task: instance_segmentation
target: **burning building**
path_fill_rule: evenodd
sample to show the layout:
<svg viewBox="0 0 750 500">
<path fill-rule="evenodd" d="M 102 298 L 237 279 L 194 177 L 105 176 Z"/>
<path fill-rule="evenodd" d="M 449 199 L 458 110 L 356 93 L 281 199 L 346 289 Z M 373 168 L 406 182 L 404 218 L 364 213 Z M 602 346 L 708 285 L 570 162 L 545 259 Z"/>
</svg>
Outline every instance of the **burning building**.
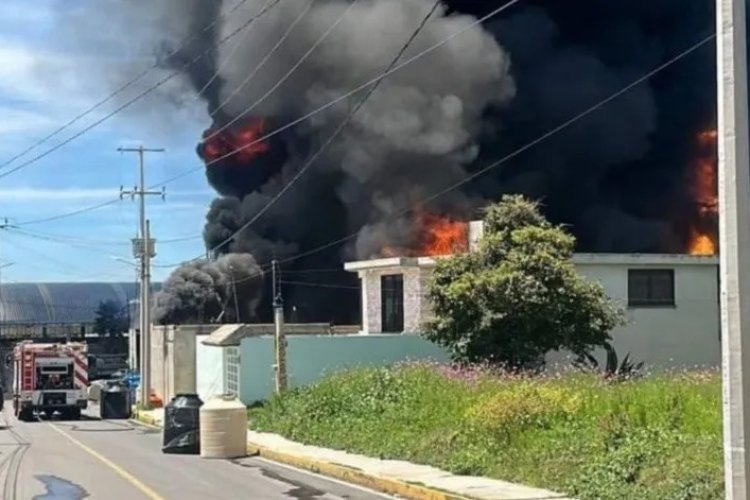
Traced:
<svg viewBox="0 0 750 500">
<path fill-rule="evenodd" d="M 617 352 L 630 353 L 632 357 L 657 368 L 718 367 L 720 362 L 718 271 L 718 258 L 700 249 L 693 254 L 646 254 L 576 253 L 572 259 L 577 271 L 586 278 L 601 283 L 609 297 L 626 309 L 627 323 L 611 333 Z M 345 263 L 345 270 L 356 274 L 360 281 L 362 312 L 362 334 L 419 334 L 422 330 L 423 324 L 433 318 L 432 307 L 427 294 L 433 270 L 442 254 L 436 255 L 386 257 Z M 459 248 L 475 248 L 483 233 L 483 221 L 475 221 L 465 225 L 468 234 Z M 547 361 L 568 363 L 564 353 L 550 353 Z"/>
<path fill-rule="evenodd" d="M 265 210 L 345 118 L 362 94 L 356 94 L 278 133 L 279 127 L 308 114 L 384 71 L 432 7 L 433 0 L 321 0 L 313 2 L 281 1 L 245 29 L 241 28 L 268 3 L 263 0 L 202 2 L 198 0 L 158 0 L 142 11 L 160 47 L 174 48 L 185 38 L 191 42 L 162 62 L 167 69 L 180 71 L 190 90 L 206 102 L 205 131 L 196 149 L 217 197 L 208 210 L 204 242 L 218 254 L 250 254 L 260 269 L 271 261 L 304 255 L 285 264 L 284 273 L 340 267 L 342 260 L 438 255 L 460 250 L 468 230 L 465 224 L 479 208 L 508 192 L 543 200 L 549 219 L 570 225 L 582 252 L 690 253 L 705 255 L 716 253 L 715 150 L 711 132 L 704 132 L 715 116 L 714 51 L 708 45 L 569 128 L 496 169 L 423 205 L 423 199 L 454 185 L 491 162 L 510 153 L 615 92 L 713 31 L 713 2 L 670 0 L 640 2 L 527 0 L 485 23 L 469 28 L 469 24 L 505 1 L 444 0 L 404 54 L 404 60 L 458 31 L 467 30 L 446 45 L 387 77 L 336 139 L 282 197 Z M 325 274 L 326 293 L 320 293 L 315 275 L 308 284 L 283 284 L 287 304 L 297 308 L 301 320 L 353 322 L 357 301 L 349 288 L 357 283 L 349 273 Z M 263 319 L 270 320 L 269 298 L 260 285 L 243 289 L 243 301 Z M 168 300 L 178 308 L 196 281 L 177 279 Z"/>
</svg>

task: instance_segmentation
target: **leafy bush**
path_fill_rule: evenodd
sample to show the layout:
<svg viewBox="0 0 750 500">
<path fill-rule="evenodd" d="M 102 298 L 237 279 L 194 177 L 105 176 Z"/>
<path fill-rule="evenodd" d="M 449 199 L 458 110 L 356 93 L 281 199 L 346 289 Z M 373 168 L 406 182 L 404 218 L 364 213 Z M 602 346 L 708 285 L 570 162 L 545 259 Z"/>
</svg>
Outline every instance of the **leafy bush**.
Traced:
<svg viewBox="0 0 750 500">
<path fill-rule="evenodd" d="M 386 369 L 365 369 L 335 374 L 315 385 L 287 393 L 250 412 L 251 426 L 262 431 L 276 432 L 302 442 L 375 456 L 432 465 L 455 473 L 487 476 L 552 489 L 585 500 L 643 499 L 648 500 L 707 500 L 723 498 L 720 379 L 716 373 L 690 373 L 645 377 L 622 384 L 609 384 L 599 376 L 580 374 L 542 378 L 502 372 L 488 367 L 453 365 L 409 364 Z"/>
<path fill-rule="evenodd" d="M 456 360 L 467 362 L 489 362 L 513 369 L 537 369 L 548 351 L 567 349 L 578 355 L 588 354 L 595 347 L 605 345 L 612 329 L 622 323 L 623 312 L 611 302 L 599 284 L 586 281 L 576 271 L 571 261 L 575 240 L 562 227 L 554 226 L 544 219 L 537 205 L 518 196 L 504 196 L 502 201 L 488 208 L 485 217 L 485 235 L 480 243 L 478 251 L 439 260 L 434 271 L 428 294 L 433 306 L 435 319 L 426 325 L 425 334 L 427 338 L 450 349 Z"/>
</svg>

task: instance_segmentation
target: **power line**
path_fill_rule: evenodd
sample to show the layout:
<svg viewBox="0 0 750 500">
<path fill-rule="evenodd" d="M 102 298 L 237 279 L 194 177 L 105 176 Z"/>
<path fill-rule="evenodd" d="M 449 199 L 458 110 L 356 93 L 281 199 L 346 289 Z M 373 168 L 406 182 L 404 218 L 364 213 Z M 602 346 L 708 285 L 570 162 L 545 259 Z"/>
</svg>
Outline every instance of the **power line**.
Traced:
<svg viewBox="0 0 750 500">
<path fill-rule="evenodd" d="M 154 84 L 116 108 L 112 111 L 76 133 L 42 153 L 4 172 L 0 173 L 0 179 L 12 174 L 42 159 L 80 137 L 138 101 L 142 98 L 156 90 L 180 74 L 182 70 L 186 69 L 196 63 L 215 49 L 215 47 L 211 47 L 197 56 L 189 62 L 180 70 L 172 72 Z M 217 42 L 216 47 L 220 46 L 248 27 L 257 19 L 267 12 L 272 7 L 278 4 L 282 0 L 277 0 L 274 4 L 255 15 Z"/>
<path fill-rule="evenodd" d="M 258 219 L 296 183 L 321 155 L 334 141 L 377 89 L 383 81 L 382 79 L 375 82 L 349 112 L 329 137 L 303 165 L 287 184 L 260 210 L 247 222 L 226 239 L 211 249 L 212 253 L 233 240 L 239 233 L 250 226 Z M 440 4 L 440 0 L 436 0 L 432 7 L 424 17 L 382 74 L 388 74 L 394 67 L 425 26 Z"/>
<path fill-rule="evenodd" d="M 411 207 L 387 216 L 385 220 L 394 220 L 404 216 L 435 199 L 471 181 L 493 169 L 498 167 L 542 142 L 557 134 L 568 127 L 600 109 L 642 83 L 715 39 L 716 35 L 711 34 L 685 50 L 614 93 L 530 142 L 496 161 L 473 173 L 464 179 L 445 188 L 423 199 Z M 287 263 L 314 254 L 352 239 L 359 235 L 360 230 L 346 236 L 315 248 L 284 259 L 279 260 L 279 263 Z"/>
<path fill-rule="evenodd" d="M 54 238 L 43 235 L 31 233 L 18 229 L 11 229 L 10 233 L 36 239 L 69 246 L 104 254 L 114 259 L 126 259 L 126 257 L 111 253 L 108 249 L 94 245 L 91 245 L 84 243 Z"/>
<path fill-rule="evenodd" d="M 255 77 L 260 69 L 265 65 L 281 46 L 297 25 L 309 11 L 316 0 L 309 0 L 308 2 L 289 26 L 277 42 L 240 84 L 210 113 L 211 117 L 215 116 L 231 99 Z M 215 136 L 211 134 L 207 140 Z M 258 102 L 253 105 L 257 106 Z"/>
<path fill-rule="evenodd" d="M 231 126 L 246 116 L 260 104 L 263 102 L 291 77 L 291 76 L 307 59 L 317 48 L 333 31 L 340 23 L 351 9 L 357 4 L 358 0 L 352 0 L 347 7 L 331 25 L 318 38 L 298 60 L 277 82 L 260 97 L 238 115 L 216 130 L 204 139 L 205 142 L 216 137 L 226 130 Z M 221 160 L 244 149 L 239 148 L 235 151 L 224 155 Z M 253 142 L 256 143 L 261 141 L 259 139 Z M 206 166 L 211 165 L 209 161 Z"/>
<path fill-rule="evenodd" d="M 609 96 L 599 101 L 590 107 L 518 149 L 493 162 L 462 180 L 447 187 L 423 199 L 413 206 L 386 216 L 385 221 L 397 219 L 406 215 L 427 203 L 469 182 L 491 170 L 500 166 L 519 155 L 562 131 L 577 122 L 600 109 L 650 78 L 712 41 L 717 35 L 711 34 L 690 47 Z M 314 254 L 352 239 L 359 235 L 359 230 L 348 235 L 307 251 L 277 261 L 280 264 L 290 262 Z M 262 276 L 264 268 L 270 269 L 270 264 L 261 265 L 258 273 L 236 280 L 235 284 Z"/>
<path fill-rule="evenodd" d="M 315 115 L 332 107 L 359 92 L 382 80 L 406 66 L 436 50 L 465 32 L 490 19 L 522 0 L 510 0 L 510 1 L 486 15 L 473 21 L 463 28 L 398 64 L 389 71 L 381 74 L 363 83 L 338 97 L 298 118 L 293 120 L 258 138 L 204 164 L 205 165 L 188 170 L 167 179 L 154 186 L 156 187 L 167 184 L 224 160 L 237 153 L 252 147 L 273 137 L 293 127 Z"/>
<path fill-rule="evenodd" d="M 11 228 L 16 230 L 19 232 L 29 236 L 47 239 L 53 241 L 58 241 L 61 243 L 67 243 L 72 241 L 77 244 L 82 242 L 102 245 L 115 246 L 131 246 L 131 244 L 120 239 L 113 240 L 97 239 L 93 240 L 76 236 L 71 236 L 47 233 L 34 232 L 22 230 L 15 228 Z"/>
<path fill-rule="evenodd" d="M 314 269 L 292 270 L 285 270 L 284 273 L 287 274 L 303 274 L 326 273 L 335 273 L 348 272 L 341 268 L 329 268 L 327 269 Z"/>
<path fill-rule="evenodd" d="M 69 212 L 43 218 L 28 220 L 30 221 L 25 221 L 15 224 L 18 226 L 22 226 L 46 223 L 94 211 L 117 203 L 121 201 L 119 197 L 99 204 L 79 209 Z"/>
<path fill-rule="evenodd" d="M 202 170 L 235 154 L 273 137 L 293 127 L 315 115 L 332 107 L 362 90 L 367 88 L 406 66 L 436 50 L 465 32 L 486 21 L 496 16 L 522 0 L 510 0 L 510 1 L 486 15 L 473 21 L 463 28 L 453 33 L 447 37 L 400 63 L 387 72 L 373 78 L 319 107 L 298 118 L 291 121 L 256 139 L 196 168 L 189 169 L 159 182 L 148 188 L 152 189 L 164 186 L 196 172 Z M 40 223 L 75 215 L 97 209 L 108 204 L 115 203 L 119 200 L 113 200 L 107 203 L 66 214 L 61 214 L 50 218 L 21 223 L 20 225 L 32 223 Z"/>
<path fill-rule="evenodd" d="M 299 286 L 315 287 L 324 288 L 343 289 L 352 290 L 358 290 L 361 288 L 358 286 L 336 285 L 337 284 L 320 283 L 293 281 L 280 280 L 280 283 L 283 284 Z"/>
<path fill-rule="evenodd" d="M 489 171 L 503 164 L 553 136 L 589 115 L 600 109 L 642 83 L 705 45 L 714 39 L 716 35 L 711 34 L 684 51 L 602 100 L 530 142 L 460 181 L 422 200 L 414 206 L 387 216 L 386 220 L 396 219 L 404 216 L 416 209 L 440 196 L 469 182 Z M 359 230 L 346 236 L 315 248 L 278 261 L 282 263 L 290 262 L 316 253 L 349 240 L 357 236 Z M 263 275 L 263 268 L 270 269 L 270 265 L 266 264 L 260 268 L 258 273 L 233 281 L 238 283 L 259 277 Z"/>
<path fill-rule="evenodd" d="M 84 111 L 74 117 L 46 136 L 32 144 L 24 150 L 0 164 L 0 169 L 4 168 L 25 155 L 58 135 L 62 132 L 116 97 L 121 94 L 144 77 L 153 70 L 158 68 L 161 61 L 157 60 L 111 93 Z M 216 18 L 202 29 L 199 33 L 195 33 L 181 42 L 178 47 L 165 55 L 165 58 L 170 58 L 177 54 L 196 38 L 214 27 L 225 15 Z M 227 14 L 231 14 L 248 0 L 240 0 Z"/>
</svg>

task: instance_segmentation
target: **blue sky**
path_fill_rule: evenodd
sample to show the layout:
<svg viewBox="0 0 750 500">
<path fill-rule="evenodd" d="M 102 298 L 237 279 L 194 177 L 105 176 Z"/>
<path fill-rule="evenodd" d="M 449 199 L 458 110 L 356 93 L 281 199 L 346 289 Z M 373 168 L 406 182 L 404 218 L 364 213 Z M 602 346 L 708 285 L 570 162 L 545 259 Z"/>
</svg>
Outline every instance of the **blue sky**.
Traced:
<svg viewBox="0 0 750 500">
<path fill-rule="evenodd" d="M 135 268 L 122 260 L 132 260 L 129 240 L 135 235 L 138 203 L 128 199 L 91 212 L 44 223 L 24 225 L 26 221 L 56 216 L 102 203 L 118 197 L 120 186 L 131 189 L 137 178 L 137 156 L 117 153 L 117 147 L 139 145 L 166 148 L 166 153 L 147 156 L 147 183 L 151 185 L 201 165 L 194 151 L 196 140 L 208 121 L 201 103 L 189 101 L 162 107 L 157 96 L 109 120 L 65 146 L 29 166 L 0 179 L 0 217 L 22 228 L 0 231 L 0 264 L 14 263 L 2 269 L 2 282 L 134 280 Z M 122 83 L 150 63 L 148 59 L 137 56 L 105 26 L 95 32 L 96 38 L 70 36 L 78 28 L 72 20 L 85 15 L 86 0 L 4 0 L 0 15 L 0 165 L 110 93 L 116 83 Z M 157 243 L 156 266 L 169 264 L 195 257 L 204 250 L 200 236 L 207 207 L 214 195 L 200 169 L 168 185 L 166 202 L 155 196 L 147 202 L 153 236 L 160 240 L 196 236 L 190 241 Z M 120 102 L 111 102 L 0 172 L 4 171 L 44 152 L 114 109 Z M 155 267 L 154 278 L 160 281 L 169 273 L 169 267 Z"/>
</svg>

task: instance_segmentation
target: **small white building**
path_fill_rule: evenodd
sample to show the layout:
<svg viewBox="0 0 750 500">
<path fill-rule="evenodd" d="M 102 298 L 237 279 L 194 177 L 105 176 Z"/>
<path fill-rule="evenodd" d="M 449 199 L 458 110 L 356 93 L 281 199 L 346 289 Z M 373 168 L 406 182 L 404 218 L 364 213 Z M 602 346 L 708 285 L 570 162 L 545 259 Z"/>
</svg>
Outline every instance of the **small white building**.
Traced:
<svg viewBox="0 0 750 500">
<path fill-rule="evenodd" d="M 640 254 L 574 254 L 573 261 L 580 274 L 589 279 L 601 283 L 608 295 L 626 309 L 627 325 L 612 332 L 615 347 L 620 357 L 629 352 L 635 361 L 644 361 L 653 367 L 718 367 L 720 363 L 720 331 L 718 273 L 718 258 L 686 255 Z M 344 269 L 358 273 L 361 280 L 362 306 L 362 333 L 418 333 L 423 323 L 432 317 L 431 305 L 426 295 L 435 260 L 429 257 L 409 258 L 398 257 L 346 263 Z M 472 248 L 481 234 L 481 223 L 471 223 L 470 236 Z M 568 356 L 564 353 L 554 353 L 547 358 L 551 362 L 562 362 Z"/>
</svg>

